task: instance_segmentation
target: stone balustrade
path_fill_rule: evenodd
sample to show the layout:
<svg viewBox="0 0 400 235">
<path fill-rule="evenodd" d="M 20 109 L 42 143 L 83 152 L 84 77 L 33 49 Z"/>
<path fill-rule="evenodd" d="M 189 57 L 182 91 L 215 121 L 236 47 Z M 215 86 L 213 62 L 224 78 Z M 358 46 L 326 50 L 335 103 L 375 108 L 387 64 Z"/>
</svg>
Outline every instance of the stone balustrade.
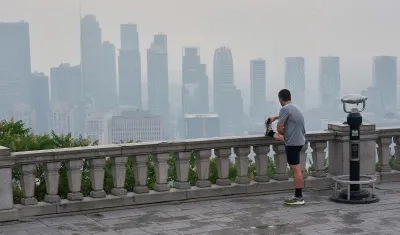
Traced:
<svg viewBox="0 0 400 235">
<path fill-rule="evenodd" d="M 293 189 L 293 181 L 287 173 L 287 162 L 283 143 L 260 136 L 250 136 L 246 137 L 234 137 L 165 142 L 121 144 L 59 149 L 10 153 L 9 149 L 0 146 L 0 221 L 16 220 L 33 216 L 62 214 L 72 212 L 81 212 L 109 208 L 204 199 L 209 200 L 219 197 L 263 193 L 276 193 Z M 348 140 L 348 126 L 338 123 L 331 123 L 326 131 L 307 133 L 307 144 L 301 152 L 301 166 L 306 189 L 326 189 L 332 186 L 332 175 L 347 174 L 348 170 L 349 149 Z M 375 129 L 375 125 L 363 124 L 361 131 L 361 174 L 375 174 L 376 154 L 376 144 L 378 144 L 379 167 L 377 169 L 381 176 L 382 181 L 400 180 L 398 175 L 400 151 L 396 151 L 396 164 L 391 168 L 389 162 L 389 146 L 392 142 L 392 138 L 397 145 L 395 150 L 399 148 L 400 129 Z M 46 193 L 43 200 L 35 199 L 36 174 L 39 164 L 43 168 Z M 19 182 L 22 192 L 21 204 L 13 204 L 12 168 L 20 170 Z M 60 197 L 59 191 L 60 170 L 64 165 L 67 172 L 69 192 L 65 198 Z M 85 196 L 82 192 L 83 163 L 87 161 L 91 186 L 90 194 Z M 104 185 L 106 160 L 110 161 L 113 187 L 107 195 Z M 128 160 L 132 160 L 134 183 L 132 190 L 126 190 L 127 166 Z M 213 185 L 209 180 L 212 149 L 214 153 L 218 177 Z M 148 159 L 154 162 L 155 186 L 151 189 L 147 186 L 149 174 Z M 170 167 L 168 162 L 172 155 L 175 161 L 176 181 L 171 184 L 168 180 Z M 197 182 L 190 184 L 189 179 L 191 154 L 195 155 L 194 171 L 197 175 Z M 230 179 L 230 157 L 234 153 L 237 173 L 236 179 Z M 249 177 L 249 154 L 254 154 L 256 173 L 254 177 Z M 308 150 L 311 150 L 312 169 L 311 174 L 306 168 Z M 268 163 L 273 160 L 276 172 L 272 175 L 267 174 Z M 325 172 L 325 162 L 327 154 L 329 161 L 329 172 Z"/>
</svg>

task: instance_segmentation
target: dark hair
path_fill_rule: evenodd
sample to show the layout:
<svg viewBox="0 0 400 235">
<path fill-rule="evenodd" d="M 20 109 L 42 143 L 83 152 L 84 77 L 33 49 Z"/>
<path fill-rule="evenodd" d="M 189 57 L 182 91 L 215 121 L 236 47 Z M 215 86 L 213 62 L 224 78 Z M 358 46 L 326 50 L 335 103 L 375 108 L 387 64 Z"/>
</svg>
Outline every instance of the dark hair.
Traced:
<svg viewBox="0 0 400 235">
<path fill-rule="evenodd" d="M 281 89 L 283 90 L 280 90 L 278 94 L 278 98 L 279 98 L 284 102 L 291 101 L 291 95 L 290 91 L 286 89 Z"/>
</svg>

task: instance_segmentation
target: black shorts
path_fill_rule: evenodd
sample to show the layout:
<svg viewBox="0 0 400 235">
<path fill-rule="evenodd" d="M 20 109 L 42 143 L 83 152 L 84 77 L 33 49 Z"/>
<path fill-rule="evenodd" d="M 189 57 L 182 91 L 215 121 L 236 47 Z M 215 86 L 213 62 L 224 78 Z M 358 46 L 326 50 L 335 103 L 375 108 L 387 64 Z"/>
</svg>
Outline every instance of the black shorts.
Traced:
<svg viewBox="0 0 400 235">
<path fill-rule="evenodd" d="M 287 159 L 288 164 L 291 165 L 295 165 L 300 164 L 300 153 L 303 147 L 304 146 L 285 146 L 286 153 Z"/>
</svg>

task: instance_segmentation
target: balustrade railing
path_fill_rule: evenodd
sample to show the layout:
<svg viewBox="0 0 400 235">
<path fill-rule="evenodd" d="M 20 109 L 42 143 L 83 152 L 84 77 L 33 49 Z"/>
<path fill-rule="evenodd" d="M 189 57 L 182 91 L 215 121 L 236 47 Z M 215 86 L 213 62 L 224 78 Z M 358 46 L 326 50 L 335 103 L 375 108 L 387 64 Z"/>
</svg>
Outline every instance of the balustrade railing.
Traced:
<svg viewBox="0 0 400 235">
<path fill-rule="evenodd" d="M 177 202 L 192 199 L 210 199 L 216 197 L 257 193 L 280 192 L 293 189 L 293 181 L 288 173 L 288 167 L 283 143 L 259 136 L 250 136 L 166 142 L 121 144 L 10 153 L 8 149 L 0 146 L 0 216 L 0 221 L 12 220 L 32 216 L 84 211 L 98 209 L 164 202 Z M 340 124 L 329 124 L 328 131 L 307 133 L 308 144 L 302 149 L 300 162 L 306 188 L 320 189 L 332 187 L 332 175 L 346 174 L 348 170 L 348 126 Z M 361 127 L 361 174 L 379 174 L 381 182 L 400 181 L 400 128 L 385 128 L 375 129 L 374 125 L 366 124 Z M 325 167 L 329 159 L 329 172 Z M 254 162 L 248 157 L 254 156 Z"/>
<path fill-rule="evenodd" d="M 0 170 L 13 168 L 14 182 L 22 191 L 22 199 L 8 209 L 20 218 L 46 214 L 51 214 L 121 206 L 192 199 L 240 194 L 269 192 L 293 189 L 293 184 L 287 173 L 287 162 L 283 143 L 275 141 L 265 137 L 239 137 L 204 139 L 185 141 L 149 143 L 139 143 L 33 151 L 11 153 L 0 156 Z M 311 176 L 306 168 L 308 145 L 303 150 L 301 156 L 301 164 L 306 187 L 311 188 L 330 187 L 331 181 L 324 170 L 326 142 L 334 139 L 335 133 L 330 131 L 307 133 L 307 139 L 312 149 L 312 171 Z M 39 186 L 38 181 L 42 175 L 45 183 L 45 194 L 42 200 L 38 200 L 37 190 Z M 68 185 L 68 193 L 62 197 L 59 191 L 61 180 L 66 174 Z M 82 181 L 90 179 L 90 193 L 83 193 L 82 188 Z M 112 187 L 105 188 L 105 174 L 111 174 L 112 182 Z M 155 174 L 154 184 L 149 185 L 150 174 Z M 255 155 L 253 164 L 248 156 L 253 151 Z M 236 156 L 235 163 L 231 162 L 230 157 L 233 152 Z M 272 160 L 268 155 L 272 149 L 275 153 Z M 215 163 L 217 169 L 210 169 L 211 161 Z M 275 172 L 267 170 L 273 163 Z M 0 221 L 8 218 L 3 218 L 0 209 Z M 210 157 L 214 149 L 215 158 Z M 197 180 L 193 181 L 193 174 L 197 176 Z M 128 169 L 130 160 L 132 169 Z M 3 189 L 10 185 L 1 185 Z M 133 178 L 135 182 L 127 182 Z M 211 175 L 215 178 L 210 180 Z M 133 183 L 133 187 L 128 186 Z"/>
<path fill-rule="evenodd" d="M 380 128 L 376 130 L 377 134 L 377 164 L 376 170 L 380 173 L 381 177 L 381 181 L 387 182 L 394 181 L 400 181 L 400 128 Z"/>
</svg>

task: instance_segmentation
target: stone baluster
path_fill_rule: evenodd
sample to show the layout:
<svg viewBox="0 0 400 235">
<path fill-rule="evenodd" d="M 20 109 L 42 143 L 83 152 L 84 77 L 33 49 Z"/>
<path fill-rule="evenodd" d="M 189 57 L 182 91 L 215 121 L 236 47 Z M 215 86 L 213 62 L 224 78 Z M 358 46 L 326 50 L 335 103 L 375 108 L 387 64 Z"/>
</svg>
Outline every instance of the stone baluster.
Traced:
<svg viewBox="0 0 400 235">
<path fill-rule="evenodd" d="M 76 201 L 83 200 L 83 194 L 79 191 L 81 191 L 82 169 L 83 165 L 83 160 L 81 159 L 77 159 L 79 160 L 69 160 L 66 165 L 68 172 L 67 172 L 69 188 L 71 192 L 67 194 L 67 199 L 71 201 Z"/>
<path fill-rule="evenodd" d="M 5 159 L 10 159 L 8 160 L 4 160 L 0 162 L 0 180 L 1 178 L 0 185 L 0 222 L 7 221 L 18 220 L 19 216 L 18 209 L 14 208 L 13 199 L 13 184 L 12 171 L 12 167 L 14 163 L 14 158 L 10 158 L 10 151 L 7 147 L 0 146 L 0 158 Z"/>
<path fill-rule="evenodd" d="M 400 136 L 396 137 L 393 138 L 395 144 L 396 144 L 395 148 L 395 152 L 396 162 L 394 168 L 395 170 L 400 171 Z"/>
<path fill-rule="evenodd" d="M 125 184 L 126 172 L 126 164 L 128 159 L 127 155 L 122 157 L 112 157 L 111 162 L 112 160 L 112 170 L 113 184 L 114 188 L 111 191 L 112 194 L 116 196 L 123 196 L 127 194 L 127 190 L 124 188 Z"/>
<path fill-rule="evenodd" d="M 146 186 L 147 182 L 148 172 L 147 164 L 148 160 L 148 155 L 139 155 L 133 157 L 134 170 L 135 182 L 135 186 L 133 190 L 134 192 L 139 194 L 142 193 L 148 193 L 150 189 Z"/>
<path fill-rule="evenodd" d="M 321 142 L 312 142 L 310 145 L 313 150 L 312 155 L 313 165 L 315 169 L 314 168 L 314 172 L 312 172 L 312 176 L 321 178 L 322 177 L 326 177 L 325 166 L 325 161 L 326 155 L 325 150 L 327 146 L 327 142 L 325 141 Z"/>
<path fill-rule="evenodd" d="M 156 182 L 155 191 L 161 192 L 165 191 L 169 191 L 169 186 L 167 185 L 168 175 L 168 162 L 170 155 L 170 153 L 163 153 L 159 154 L 156 154 L 154 158 L 155 162 L 155 168 Z"/>
<path fill-rule="evenodd" d="M 36 177 L 35 175 L 36 171 L 36 164 L 25 164 L 27 165 L 22 165 L 20 166 L 21 176 L 20 180 L 22 191 L 23 197 L 21 201 L 22 205 L 33 205 L 37 204 L 37 200 L 34 196 L 35 191 Z"/>
<path fill-rule="evenodd" d="M 275 176 L 274 174 L 273 178 L 278 181 L 288 180 L 287 169 L 287 159 L 285 151 L 285 146 L 281 144 L 277 144 L 279 145 L 274 145 L 273 148 L 275 153 L 274 156 L 274 160 L 276 171 Z"/>
<path fill-rule="evenodd" d="M 237 157 L 236 156 L 237 172 L 237 177 L 235 181 L 236 183 L 241 184 L 246 184 L 250 183 L 250 180 L 248 176 L 249 159 L 248 156 L 250 153 L 250 147 L 242 147 L 238 148 L 234 148 L 235 153 Z"/>
<path fill-rule="evenodd" d="M 252 150 L 256 153 L 255 158 L 256 170 L 257 174 L 255 177 L 255 181 L 258 182 L 267 182 L 270 180 L 268 175 L 267 174 L 267 173 L 269 158 L 268 154 L 270 150 L 270 146 L 254 146 Z"/>
<path fill-rule="evenodd" d="M 178 189 L 190 189 L 191 187 L 192 186 L 188 183 L 189 171 L 189 161 L 191 153 L 189 152 L 179 152 L 179 153 L 175 155 L 176 163 L 177 182 L 175 182 L 175 187 Z"/>
<path fill-rule="evenodd" d="M 198 179 L 196 183 L 196 186 L 200 188 L 211 187 L 211 184 L 209 180 L 209 171 L 210 163 L 211 151 L 210 149 L 208 150 L 202 150 L 198 151 L 196 162 L 196 169 L 198 177 Z"/>
<path fill-rule="evenodd" d="M 229 169 L 230 161 L 229 157 L 231 154 L 231 148 L 227 148 L 225 149 L 215 149 L 214 152 L 216 156 L 216 162 L 218 174 L 218 179 L 216 180 L 216 184 L 220 186 L 224 186 L 231 185 L 231 182 L 229 178 Z"/>
<path fill-rule="evenodd" d="M 392 142 L 392 138 L 390 137 L 379 137 L 377 141 L 378 147 L 377 151 L 378 155 L 378 165 L 377 171 L 382 172 L 390 172 L 391 170 L 391 168 L 389 164 L 390 153 L 390 149 L 389 147 Z"/>
<path fill-rule="evenodd" d="M 61 167 L 61 162 L 51 162 L 49 163 L 44 163 L 45 178 L 46 190 L 47 194 L 45 196 L 44 201 L 48 203 L 57 203 L 61 201 L 61 199 L 59 195 L 58 196 L 59 178 L 59 171 Z"/>
<path fill-rule="evenodd" d="M 92 198 L 101 198 L 106 197 L 106 193 L 103 189 L 104 183 L 104 168 L 106 163 L 106 159 L 103 157 L 104 158 L 100 158 L 90 159 L 89 162 L 90 169 L 91 185 L 93 190 L 89 193 Z"/>
<path fill-rule="evenodd" d="M 300 165 L 303 177 L 303 179 L 306 179 L 308 177 L 308 173 L 306 169 L 307 155 L 306 150 L 307 152 L 308 147 L 308 143 L 306 143 L 303 147 L 300 152 Z"/>
</svg>

